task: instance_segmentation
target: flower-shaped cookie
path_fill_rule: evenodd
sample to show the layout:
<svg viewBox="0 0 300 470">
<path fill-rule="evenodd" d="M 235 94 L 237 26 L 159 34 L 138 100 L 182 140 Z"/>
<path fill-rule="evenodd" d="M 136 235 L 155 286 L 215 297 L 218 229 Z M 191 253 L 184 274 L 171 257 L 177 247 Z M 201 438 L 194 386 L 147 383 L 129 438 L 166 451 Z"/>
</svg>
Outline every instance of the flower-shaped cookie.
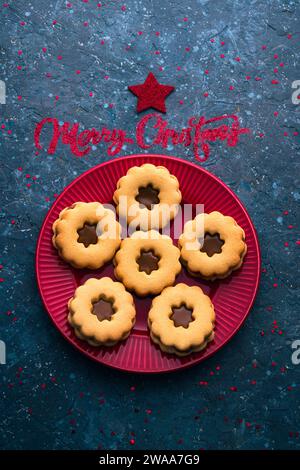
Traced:
<svg viewBox="0 0 300 470">
<path fill-rule="evenodd" d="M 71 298 L 68 304 L 69 312 L 68 320 L 70 324 L 74 329 L 77 336 L 95 347 L 100 345 L 111 346 L 128 337 L 135 322 L 136 313 L 132 295 L 126 291 L 122 284 L 107 277 L 99 279 L 91 278 L 82 285 L 76 289 L 73 298 Z"/>
<path fill-rule="evenodd" d="M 214 332 L 213 332 L 215 317 L 214 308 L 209 297 L 205 295 L 200 287 L 196 286 L 187 286 L 186 284 L 180 283 L 173 287 L 168 287 L 163 290 L 161 294 L 153 299 L 151 308 L 148 317 L 148 323 L 151 338 L 164 352 L 173 353 L 179 356 L 184 356 L 193 352 L 199 351 L 205 348 L 208 342 L 214 338 Z"/>
<path fill-rule="evenodd" d="M 52 241 L 54 246 L 62 258 L 76 268 L 84 268 L 97 269 L 112 258 L 120 245 L 121 226 L 116 220 L 113 212 L 97 202 L 78 202 L 61 211 L 58 218 L 53 225 L 53 236 Z"/>
<path fill-rule="evenodd" d="M 202 277 L 207 280 L 213 280 L 219 278 L 225 278 L 242 265 L 247 249 L 244 230 L 239 226 L 233 218 L 229 216 L 225 216 L 219 212 L 215 211 L 208 214 L 200 214 L 194 219 L 185 224 L 183 233 L 179 239 L 179 246 L 181 249 L 181 259 L 191 274 Z"/>
<path fill-rule="evenodd" d="M 116 254 L 114 260 L 116 277 L 130 290 L 135 291 L 138 295 L 143 296 L 150 294 L 157 294 L 165 287 L 173 284 L 176 276 L 181 271 L 181 265 L 179 261 L 180 255 L 178 248 L 174 246 L 171 238 L 156 231 L 152 230 L 147 232 L 138 231 L 133 233 L 131 237 L 122 240 L 120 249 Z"/>
<path fill-rule="evenodd" d="M 181 193 L 179 189 L 179 183 L 176 177 L 169 173 L 168 169 L 162 166 L 157 166 L 150 164 L 145 164 L 141 166 L 130 167 L 126 175 L 120 178 L 117 184 L 117 188 L 114 194 L 114 198 L 120 218 L 127 219 L 127 224 L 133 224 L 135 229 L 139 228 L 143 230 L 147 230 L 165 227 L 169 221 L 175 217 L 178 211 L 181 200 Z"/>
</svg>

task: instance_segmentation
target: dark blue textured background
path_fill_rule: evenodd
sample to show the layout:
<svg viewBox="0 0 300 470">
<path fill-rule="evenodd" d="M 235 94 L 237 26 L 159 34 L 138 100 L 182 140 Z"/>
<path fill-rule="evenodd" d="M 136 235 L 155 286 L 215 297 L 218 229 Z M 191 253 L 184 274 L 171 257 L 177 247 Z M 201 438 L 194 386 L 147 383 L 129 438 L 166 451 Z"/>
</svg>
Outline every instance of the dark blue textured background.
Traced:
<svg viewBox="0 0 300 470">
<path fill-rule="evenodd" d="M 300 367 L 291 363 L 291 343 L 300 337 L 299 306 L 299 166 L 299 107 L 291 102 L 292 82 L 299 79 L 299 25 L 300 9 L 298 1 L 210 0 L 105 2 L 100 6 L 93 0 L 67 2 L 60 0 L 8 0 L 1 4 L 0 79 L 7 82 L 7 104 L 0 107 L 1 155 L 1 258 L 0 339 L 7 343 L 7 364 L 0 366 L 0 448 L 85 449 L 105 448 L 244 449 L 300 448 Z M 33 128 L 42 117 L 53 116 L 62 121 L 79 121 L 84 128 L 105 126 L 125 128 L 131 137 L 139 118 L 135 112 L 136 98 L 127 91 L 127 85 L 143 82 L 149 71 L 153 71 L 161 82 L 175 86 L 176 90 L 167 100 L 167 118 L 172 126 L 180 129 L 191 115 L 211 117 L 227 113 L 238 113 L 242 125 L 251 129 L 251 135 L 243 137 L 234 149 L 222 143 L 215 144 L 204 167 L 218 176 L 236 192 L 247 208 L 257 228 L 262 249 L 263 269 L 260 291 L 253 309 L 243 328 L 224 349 L 203 364 L 177 374 L 147 377 L 124 374 L 89 361 L 66 343 L 50 322 L 39 298 L 34 274 L 34 251 L 41 224 L 56 195 L 79 174 L 108 158 L 105 145 L 101 145 L 84 158 L 75 158 L 67 147 L 60 146 L 53 157 L 43 151 L 35 155 Z M 191 148 L 170 147 L 164 152 L 194 161 Z M 140 153 L 138 146 L 132 146 L 121 153 Z"/>
</svg>

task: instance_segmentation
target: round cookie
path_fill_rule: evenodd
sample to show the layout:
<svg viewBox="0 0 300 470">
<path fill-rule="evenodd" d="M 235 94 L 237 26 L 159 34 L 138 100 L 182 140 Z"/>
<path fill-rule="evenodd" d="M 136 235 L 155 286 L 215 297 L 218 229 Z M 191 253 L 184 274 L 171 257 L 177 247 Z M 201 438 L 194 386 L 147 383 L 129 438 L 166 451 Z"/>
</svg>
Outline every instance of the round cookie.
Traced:
<svg viewBox="0 0 300 470">
<path fill-rule="evenodd" d="M 90 278 L 84 284 L 77 288 L 73 296 L 70 300 L 68 304 L 69 313 L 68 320 L 70 324 L 74 329 L 76 334 L 80 339 L 85 340 L 90 344 L 94 346 L 111 346 L 122 340 L 127 338 L 135 322 L 136 314 L 133 299 L 131 294 L 127 292 L 122 284 L 106 277 L 100 279 Z"/>
<path fill-rule="evenodd" d="M 135 291 L 138 295 L 143 296 L 160 293 L 164 287 L 169 286 L 173 284 L 176 276 L 181 270 L 180 257 L 180 251 L 174 246 L 171 238 L 156 231 L 152 230 L 147 232 L 137 231 L 129 238 L 122 240 L 120 249 L 116 254 L 114 259 L 115 269 L 115 276 L 130 290 Z"/>
<path fill-rule="evenodd" d="M 126 218 L 128 224 L 134 224 L 134 229 L 148 230 L 165 227 L 169 221 L 173 219 L 177 214 L 181 200 L 181 193 L 179 189 L 179 183 L 176 177 L 170 174 L 167 168 L 150 164 L 143 164 L 145 165 L 131 167 L 128 171 L 126 175 L 120 178 L 117 184 L 117 188 L 114 194 L 114 198 L 120 218 Z"/>
<path fill-rule="evenodd" d="M 215 211 L 208 214 L 200 214 L 190 221 L 185 224 L 183 232 L 179 239 L 178 243 L 181 250 L 181 259 L 184 264 L 192 275 L 199 276 L 207 280 L 223 279 L 230 275 L 232 271 L 238 269 L 242 264 L 247 251 L 247 246 L 245 242 L 245 235 L 244 231 L 231 216 L 225 216 L 219 212 Z"/>
<path fill-rule="evenodd" d="M 209 297 L 205 295 L 200 287 L 196 286 L 187 286 L 186 284 L 180 283 L 173 287 L 168 287 L 163 290 L 161 294 L 153 299 L 151 308 L 148 317 L 148 323 L 151 339 L 165 352 L 172 353 L 180 356 L 184 356 L 201 350 L 205 348 L 208 342 L 212 341 L 214 337 L 214 329 L 215 314 L 213 305 Z"/>
<path fill-rule="evenodd" d="M 114 212 L 108 209 L 98 202 L 78 202 L 61 211 L 58 218 L 53 225 L 53 234 L 52 241 L 60 256 L 74 267 L 79 269 L 83 268 L 96 269 L 100 267 L 112 258 L 120 245 L 121 239 L 121 225 L 116 221 Z"/>
</svg>

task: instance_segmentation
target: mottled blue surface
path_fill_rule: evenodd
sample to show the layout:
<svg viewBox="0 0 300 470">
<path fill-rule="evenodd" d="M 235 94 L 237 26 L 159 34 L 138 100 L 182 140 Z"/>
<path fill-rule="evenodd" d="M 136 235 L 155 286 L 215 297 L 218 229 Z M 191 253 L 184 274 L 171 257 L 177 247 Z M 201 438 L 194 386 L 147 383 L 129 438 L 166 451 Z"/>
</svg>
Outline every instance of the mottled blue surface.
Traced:
<svg viewBox="0 0 300 470">
<path fill-rule="evenodd" d="M 300 367 L 291 363 L 291 343 L 300 337 L 299 304 L 299 165 L 299 107 L 291 102 L 292 82 L 299 79 L 299 1 L 209 0 L 164 2 L 160 1 L 106 1 L 100 8 L 95 1 L 8 0 L 1 4 L 0 79 L 6 81 L 7 93 L 6 105 L 1 105 L 1 212 L 1 257 L 0 338 L 7 344 L 7 364 L 0 367 L 0 448 L 17 449 L 39 448 L 44 449 L 147 448 L 190 449 L 300 449 Z M 205 363 L 177 374 L 146 377 L 123 374 L 92 362 L 71 347 L 53 327 L 41 303 L 35 280 L 34 255 L 37 237 L 43 220 L 56 195 L 79 174 L 108 158 L 105 145 L 100 145 L 85 158 L 75 158 L 68 148 L 61 145 L 53 157 L 44 151 L 36 155 L 33 140 L 34 127 L 43 117 L 52 116 L 62 121 L 79 121 L 84 128 L 122 127 L 132 136 L 139 117 L 135 112 L 136 98 L 127 91 L 127 85 L 142 83 L 151 69 L 161 82 L 175 86 L 176 90 L 167 100 L 167 118 L 172 126 L 180 129 L 191 115 L 211 117 L 227 113 L 238 113 L 242 125 L 251 129 L 251 135 L 242 137 L 237 147 L 229 148 L 223 143 L 215 144 L 204 167 L 224 180 L 238 195 L 248 209 L 259 234 L 264 270 L 256 303 L 243 328 L 227 346 Z M 170 148 L 164 152 L 194 161 L 191 149 Z M 141 152 L 134 144 L 121 153 Z"/>
</svg>

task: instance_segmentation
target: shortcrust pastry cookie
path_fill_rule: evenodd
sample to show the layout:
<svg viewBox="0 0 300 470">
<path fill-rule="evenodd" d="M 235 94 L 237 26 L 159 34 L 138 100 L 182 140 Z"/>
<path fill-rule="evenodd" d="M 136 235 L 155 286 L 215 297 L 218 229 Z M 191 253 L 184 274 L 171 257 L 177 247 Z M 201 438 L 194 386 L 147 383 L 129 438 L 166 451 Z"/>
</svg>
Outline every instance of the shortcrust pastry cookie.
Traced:
<svg viewBox="0 0 300 470">
<path fill-rule="evenodd" d="M 120 249 L 116 254 L 114 260 L 116 277 L 130 290 L 135 291 L 138 295 L 143 296 L 160 293 L 164 287 L 169 286 L 173 284 L 176 276 L 181 270 L 180 255 L 178 248 L 174 246 L 171 238 L 156 231 L 152 230 L 147 232 L 138 231 L 133 233 L 131 237 L 122 240 Z"/>
<path fill-rule="evenodd" d="M 91 278 L 75 290 L 74 296 L 70 300 L 68 304 L 69 313 L 68 320 L 70 324 L 74 329 L 77 336 L 94 346 L 111 346 L 128 337 L 135 322 L 136 314 L 133 299 L 131 294 L 127 292 L 122 284 L 107 277 L 99 279 Z"/>
<path fill-rule="evenodd" d="M 177 215 L 181 198 L 181 193 L 179 189 L 179 183 L 176 177 L 169 172 L 167 168 L 150 164 L 142 164 L 144 165 L 131 167 L 128 171 L 126 175 L 120 178 L 117 184 L 117 188 L 114 194 L 114 198 L 120 218 L 126 218 L 128 224 L 133 223 L 135 229 L 147 230 L 165 227 L 167 223 Z"/>
<path fill-rule="evenodd" d="M 60 212 L 59 217 L 53 224 L 53 236 L 52 241 L 54 246 L 62 258 L 76 268 L 83 268 L 96 269 L 100 267 L 112 258 L 120 245 L 121 239 L 121 226 L 116 220 L 113 212 L 97 202 L 76 202 Z"/>
<path fill-rule="evenodd" d="M 214 339 L 214 328 L 215 314 L 213 305 L 209 297 L 205 295 L 200 287 L 196 286 L 187 286 L 186 284 L 180 283 L 173 287 L 168 287 L 163 290 L 161 294 L 153 299 L 151 308 L 148 317 L 148 323 L 151 338 L 164 352 L 173 353 L 179 356 L 184 356 L 204 349 L 208 343 Z"/>
<path fill-rule="evenodd" d="M 179 239 L 179 246 L 181 250 L 181 260 L 191 274 L 196 276 L 200 276 L 207 280 L 221 279 L 226 277 L 241 266 L 247 251 L 247 246 L 245 242 L 245 235 L 244 231 L 231 216 L 225 216 L 219 212 L 215 211 L 208 214 L 200 214 L 194 219 L 185 224 L 183 233 Z"/>
</svg>

